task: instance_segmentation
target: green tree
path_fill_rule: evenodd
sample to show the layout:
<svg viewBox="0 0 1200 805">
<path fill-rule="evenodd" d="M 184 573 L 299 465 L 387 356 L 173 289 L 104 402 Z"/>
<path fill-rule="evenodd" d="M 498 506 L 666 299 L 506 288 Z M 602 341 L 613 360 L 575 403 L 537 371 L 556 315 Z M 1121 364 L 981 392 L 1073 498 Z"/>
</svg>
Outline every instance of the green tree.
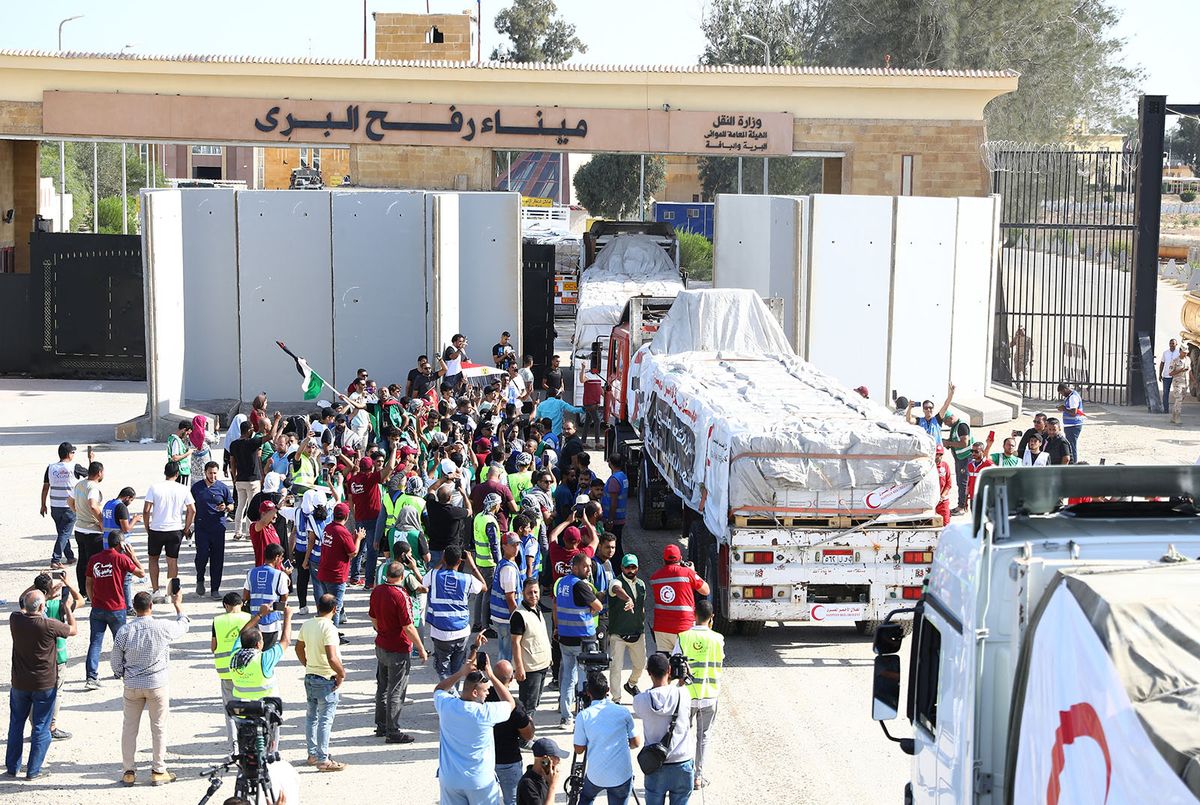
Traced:
<svg viewBox="0 0 1200 805">
<path fill-rule="evenodd" d="M 679 242 L 680 258 L 680 264 L 689 278 L 706 281 L 712 281 L 713 246 L 712 242 L 702 235 L 688 231 L 682 228 L 676 228 L 676 234 Z"/>
<path fill-rule="evenodd" d="M 588 47 L 575 35 L 576 27 L 557 17 L 557 7 L 554 0 L 514 0 L 512 6 L 504 9 L 495 16 L 495 27 L 497 32 L 508 37 L 513 47 L 494 49 L 490 58 L 497 61 L 532 63 L 564 63 L 576 54 L 586 52 Z"/>
<path fill-rule="evenodd" d="M 640 176 L 640 156 L 635 154 L 609 154 L 595 154 L 575 174 L 574 185 L 579 201 L 592 215 L 615 219 L 638 218 L 638 207 Z M 662 156 L 647 156 L 645 160 L 645 190 L 644 201 L 648 204 L 654 194 L 661 192 L 665 185 L 666 161 Z"/>
<path fill-rule="evenodd" d="M 92 144 L 83 142 L 67 142 L 65 146 L 66 164 L 66 187 L 73 204 L 72 231 L 92 231 L 93 151 Z M 119 206 L 121 190 L 121 147 L 119 143 L 100 143 L 96 150 L 97 196 L 101 199 L 115 197 L 118 207 L 115 217 L 117 233 L 121 231 Z M 138 190 L 147 186 L 147 163 L 139 157 L 137 145 L 127 147 L 127 192 L 134 198 Z M 59 143 L 55 141 L 42 141 L 40 151 L 40 176 L 52 178 L 56 193 L 59 189 Z M 136 204 L 130 204 L 131 218 L 130 232 L 136 232 Z M 156 179 L 157 186 L 165 186 L 160 174 Z"/>
<path fill-rule="evenodd" d="M 1174 128 L 1167 132 L 1166 144 L 1172 160 L 1181 162 L 1191 167 L 1196 174 L 1200 176 L 1200 121 L 1191 117 L 1182 117 Z"/>
<path fill-rule="evenodd" d="M 768 171 L 768 191 L 775 195 L 800 195 L 821 192 L 822 180 L 822 162 L 820 158 L 793 157 L 769 158 Z M 698 157 L 698 171 L 705 198 L 714 198 L 717 193 L 738 193 L 738 159 L 734 157 Z M 762 194 L 762 158 L 742 158 L 742 192 L 749 194 Z"/>
<path fill-rule="evenodd" d="M 968 69 L 1012 69 L 1021 73 L 1019 90 L 991 102 L 985 112 L 991 138 L 1047 142 L 1066 141 L 1077 121 L 1085 120 L 1095 128 L 1111 128 L 1132 106 L 1132 96 L 1142 73 L 1121 60 L 1123 41 L 1112 32 L 1120 17 L 1110 0 L 1043 0 L 1035 4 L 1020 0 L 716 0 L 702 24 L 709 44 L 701 60 L 709 64 L 762 64 L 761 48 L 740 35 L 747 32 L 772 42 L 772 64 L 808 64 L 826 66 L 881 67 L 887 55 L 893 68 Z"/>
<path fill-rule="evenodd" d="M 122 234 L 124 230 L 122 226 L 122 200 L 119 196 L 106 196 L 98 199 L 98 220 L 100 234 Z M 138 219 L 139 201 L 137 196 L 127 198 L 128 224 L 128 233 L 135 233 L 138 229 Z"/>
</svg>

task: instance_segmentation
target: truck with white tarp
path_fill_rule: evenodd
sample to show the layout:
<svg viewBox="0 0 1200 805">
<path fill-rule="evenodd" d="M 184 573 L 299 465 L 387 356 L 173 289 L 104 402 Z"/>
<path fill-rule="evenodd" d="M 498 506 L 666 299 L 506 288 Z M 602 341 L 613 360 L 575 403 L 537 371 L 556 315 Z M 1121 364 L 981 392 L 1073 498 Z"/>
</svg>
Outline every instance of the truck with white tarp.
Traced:
<svg viewBox="0 0 1200 805">
<path fill-rule="evenodd" d="M 751 290 L 683 290 L 623 367 L 617 340 L 628 336 L 614 329 L 608 384 L 609 449 L 641 463 L 635 472 L 643 525 L 663 525 L 665 518 L 645 519 L 655 511 L 648 490 L 660 480 L 681 500 L 690 557 L 710 584 L 719 621 L 752 635 L 768 620 L 853 622 L 862 631 L 918 595 L 941 529 L 941 518 L 933 514 L 939 493 L 932 441 L 923 431 L 829 378 L 796 356 L 766 304 Z M 640 328 L 627 322 L 624 328 L 636 334 Z"/>
<path fill-rule="evenodd" d="M 585 254 L 593 259 L 580 276 L 572 354 L 575 375 L 598 359 L 600 368 L 606 364 L 607 342 L 612 328 L 619 323 L 626 304 L 634 296 L 674 297 L 684 286 L 679 268 L 677 239 L 669 228 L 664 232 L 650 231 L 662 224 L 622 222 L 595 222 L 585 242 Z M 574 404 L 581 404 L 583 384 L 576 383 Z"/>
<path fill-rule="evenodd" d="M 1086 803 L 1175 805 L 1200 802 L 1200 562 L 1200 516 L 1195 505 L 1200 489 L 1200 466 L 1066 466 L 986 469 L 978 478 L 973 521 L 950 526 L 942 536 L 925 592 L 914 608 L 904 710 L 914 732 L 912 738 L 891 738 L 913 757 L 911 782 L 904 789 L 904 803 L 976 803 L 988 805 Z M 876 630 L 873 717 L 884 726 L 900 712 L 902 628 L 886 622 Z"/>
</svg>

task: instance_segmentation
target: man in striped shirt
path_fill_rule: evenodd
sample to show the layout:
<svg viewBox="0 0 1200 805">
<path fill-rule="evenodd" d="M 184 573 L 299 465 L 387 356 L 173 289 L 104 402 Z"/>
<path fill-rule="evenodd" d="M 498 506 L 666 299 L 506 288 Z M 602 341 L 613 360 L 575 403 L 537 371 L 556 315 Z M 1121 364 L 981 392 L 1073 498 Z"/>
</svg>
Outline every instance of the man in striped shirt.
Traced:
<svg viewBox="0 0 1200 805">
<path fill-rule="evenodd" d="M 75 447 L 69 442 L 62 442 L 58 448 L 59 462 L 48 465 L 43 480 L 40 514 L 44 518 L 49 511 L 55 524 L 57 536 L 52 553 L 51 569 L 62 569 L 64 557 L 67 564 L 74 564 L 77 559 L 70 543 L 75 521 L 75 513 L 69 508 L 68 500 L 77 480 L 87 477 L 87 468 L 74 463 Z M 89 445 L 88 452 L 89 464 L 93 459 L 93 450 Z"/>
</svg>

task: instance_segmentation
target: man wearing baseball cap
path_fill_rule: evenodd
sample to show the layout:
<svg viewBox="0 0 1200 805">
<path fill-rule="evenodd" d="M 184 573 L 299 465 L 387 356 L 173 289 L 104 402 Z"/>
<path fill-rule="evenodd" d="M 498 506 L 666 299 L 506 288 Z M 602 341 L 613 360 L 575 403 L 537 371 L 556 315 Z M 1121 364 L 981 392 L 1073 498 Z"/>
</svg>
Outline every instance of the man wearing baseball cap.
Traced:
<svg viewBox="0 0 1200 805">
<path fill-rule="evenodd" d="M 548 738 L 539 738 L 532 744 L 533 763 L 529 766 L 518 784 L 516 801 L 517 805 L 549 805 L 554 802 L 554 795 L 561 777 L 559 760 L 569 757 L 569 753 L 562 751 L 553 740 Z"/>
<path fill-rule="evenodd" d="M 679 634 L 692 628 L 695 622 L 695 592 L 707 597 L 710 591 L 709 586 L 695 571 L 690 563 L 683 563 L 680 548 L 673 543 L 664 547 L 663 556 L 664 566 L 654 573 L 650 579 L 654 605 L 653 630 L 658 651 L 671 652 L 677 641 Z"/>
<path fill-rule="evenodd" d="M 258 520 L 250 526 L 250 538 L 254 554 L 254 563 L 256 567 L 265 564 L 265 549 L 268 544 L 281 544 L 274 525 L 278 512 L 277 504 L 270 500 L 262 500 L 257 507 Z"/>
<path fill-rule="evenodd" d="M 333 509 L 333 523 L 326 526 L 322 540 L 321 560 L 316 575 L 315 593 L 318 599 L 324 594 L 332 594 L 338 602 L 334 619 L 335 625 L 340 625 L 343 618 L 343 603 L 345 591 L 350 575 L 351 558 L 355 556 L 367 532 L 360 526 L 352 536 L 346 525 L 350 512 L 350 507 L 344 502 L 340 502 Z M 342 643 L 347 642 L 343 636 Z"/>
<path fill-rule="evenodd" d="M 639 563 L 636 554 L 624 554 L 620 562 L 620 573 L 614 577 L 612 584 L 614 588 L 621 587 L 633 602 L 633 608 L 630 612 L 619 606 L 611 608 L 609 619 L 609 648 L 611 659 L 609 669 L 610 689 L 614 702 L 620 703 L 622 689 L 635 697 L 640 691 L 638 683 L 645 668 L 647 656 L 644 632 L 647 591 L 644 581 L 638 578 Z M 629 678 L 622 687 L 621 681 L 624 659 L 628 652 L 631 668 Z"/>
<path fill-rule="evenodd" d="M 489 600 L 491 625 L 497 636 L 499 659 L 511 661 L 513 656 L 510 627 L 510 620 L 521 598 L 524 575 L 516 559 L 521 551 L 522 539 L 512 531 L 506 533 L 501 544 L 501 559 L 497 564 L 491 580 L 490 596 Z"/>
</svg>

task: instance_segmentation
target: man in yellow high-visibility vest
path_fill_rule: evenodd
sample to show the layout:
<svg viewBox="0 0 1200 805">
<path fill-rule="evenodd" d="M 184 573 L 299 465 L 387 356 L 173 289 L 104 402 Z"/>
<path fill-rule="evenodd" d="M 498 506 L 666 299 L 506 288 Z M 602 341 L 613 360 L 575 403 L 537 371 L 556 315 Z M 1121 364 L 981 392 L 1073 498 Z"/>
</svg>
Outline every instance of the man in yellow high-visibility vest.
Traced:
<svg viewBox="0 0 1200 805">
<path fill-rule="evenodd" d="M 233 591 L 226 594 L 222 600 L 225 611 L 214 618 L 211 637 L 211 649 L 220 682 L 223 707 L 233 698 L 233 684 L 229 664 L 241 630 L 251 619 L 251 615 L 241 610 L 242 600 L 240 592 Z M 227 735 L 231 748 L 231 753 L 236 753 L 236 726 L 232 717 L 225 715 Z"/>
<path fill-rule="evenodd" d="M 716 716 L 724 656 L 724 636 L 712 629 L 713 609 L 710 599 L 698 599 L 695 605 L 695 626 L 679 635 L 673 652 L 687 657 L 694 682 L 688 686 L 691 699 L 691 712 L 696 734 L 695 777 L 694 788 L 698 790 L 708 784 L 702 773 L 709 731 Z"/>
</svg>

